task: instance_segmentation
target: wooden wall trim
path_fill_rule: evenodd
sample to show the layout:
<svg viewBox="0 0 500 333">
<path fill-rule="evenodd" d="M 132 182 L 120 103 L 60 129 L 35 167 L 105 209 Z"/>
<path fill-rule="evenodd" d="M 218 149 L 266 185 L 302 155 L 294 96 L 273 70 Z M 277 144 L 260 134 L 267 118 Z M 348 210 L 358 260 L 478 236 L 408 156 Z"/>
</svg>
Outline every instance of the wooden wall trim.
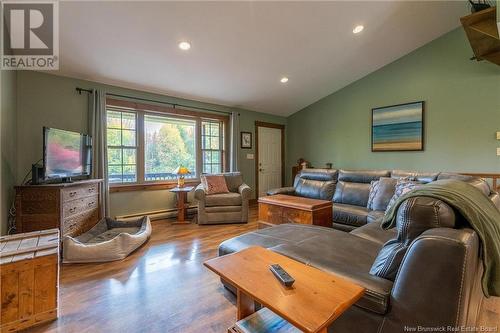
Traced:
<svg viewBox="0 0 500 333">
<path fill-rule="evenodd" d="M 263 127 L 279 129 L 281 130 L 281 186 L 284 186 L 285 182 L 285 125 L 281 124 L 272 123 L 257 121 L 255 121 L 255 177 L 256 197 L 259 197 L 259 160 L 258 137 L 258 128 Z"/>
<path fill-rule="evenodd" d="M 275 128 L 283 130 L 285 129 L 285 125 L 281 124 L 271 123 L 267 122 L 255 121 L 255 125 L 256 127 L 260 127 Z"/>
<path fill-rule="evenodd" d="M 219 120 L 222 124 L 222 128 L 224 131 L 224 146 L 222 150 L 222 169 L 223 171 L 228 169 L 229 139 L 229 115 L 223 115 L 212 113 L 188 110 L 181 108 L 144 103 L 140 102 L 106 97 L 106 104 L 108 106 L 113 107 L 146 113 L 151 112 L 169 114 L 175 116 L 181 116 L 190 117 L 198 119 L 208 119 Z M 141 182 L 129 184 L 111 184 L 109 193 L 137 191 L 162 190 L 173 188 L 177 186 L 177 182 Z M 199 181 L 186 182 L 186 185 L 193 186 L 197 186 Z M 195 135 L 199 136 L 200 132 Z"/>
<path fill-rule="evenodd" d="M 122 100 L 108 97 L 106 100 L 106 104 L 109 106 L 134 110 L 166 113 L 176 115 L 180 115 L 194 117 L 200 117 L 204 118 L 217 119 L 227 122 L 229 121 L 229 114 L 228 116 L 212 113 L 196 111 L 188 110 L 180 108 L 176 108 L 167 106 L 163 106 L 154 104 L 149 104 L 125 100 Z"/>
</svg>

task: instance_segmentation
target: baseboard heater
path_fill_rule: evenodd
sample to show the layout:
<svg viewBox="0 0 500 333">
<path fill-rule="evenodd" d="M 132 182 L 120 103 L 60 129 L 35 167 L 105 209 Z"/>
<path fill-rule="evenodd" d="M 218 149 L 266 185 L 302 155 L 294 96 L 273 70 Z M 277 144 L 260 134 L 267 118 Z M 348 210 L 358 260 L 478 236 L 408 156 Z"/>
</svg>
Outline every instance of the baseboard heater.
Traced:
<svg viewBox="0 0 500 333">
<path fill-rule="evenodd" d="M 127 219 L 139 217 L 147 215 L 152 220 L 156 220 L 176 218 L 178 214 L 177 208 L 171 208 L 171 209 L 152 211 L 125 215 L 121 215 L 114 217 L 117 219 L 125 220 Z M 187 208 L 188 219 L 194 217 L 197 212 L 197 206 L 193 205 Z"/>
</svg>

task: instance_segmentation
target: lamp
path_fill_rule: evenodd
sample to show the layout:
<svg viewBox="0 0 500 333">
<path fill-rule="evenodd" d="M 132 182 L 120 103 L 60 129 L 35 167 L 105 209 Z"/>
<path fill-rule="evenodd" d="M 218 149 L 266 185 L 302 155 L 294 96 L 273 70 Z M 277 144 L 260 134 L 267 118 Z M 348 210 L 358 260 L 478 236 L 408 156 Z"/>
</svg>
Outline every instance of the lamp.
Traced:
<svg viewBox="0 0 500 333">
<path fill-rule="evenodd" d="M 185 181 L 184 179 L 185 175 L 192 173 L 188 170 L 188 168 L 181 166 L 179 166 L 174 172 L 177 176 L 178 174 L 178 187 L 184 187 Z"/>
</svg>

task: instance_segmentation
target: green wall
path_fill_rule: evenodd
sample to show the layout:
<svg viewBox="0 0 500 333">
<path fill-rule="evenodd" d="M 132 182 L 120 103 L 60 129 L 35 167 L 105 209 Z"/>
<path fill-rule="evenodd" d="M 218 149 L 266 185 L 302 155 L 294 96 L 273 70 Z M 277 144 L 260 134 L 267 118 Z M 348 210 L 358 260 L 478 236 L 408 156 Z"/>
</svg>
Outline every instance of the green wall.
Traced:
<svg viewBox="0 0 500 333">
<path fill-rule="evenodd" d="M 495 140 L 495 132 L 500 130 L 500 67 L 491 63 L 471 61 L 472 52 L 463 30 L 459 28 L 439 38 L 373 73 L 326 97 L 287 118 L 287 171 L 300 156 L 310 161 L 315 167 L 322 167 L 327 162 L 332 162 L 336 168 L 373 169 L 445 170 L 452 171 L 500 172 L 500 157 L 496 155 L 496 147 L 500 147 L 500 141 Z M 425 152 L 371 152 L 371 108 L 416 101 L 425 100 Z"/>
<path fill-rule="evenodd" d="M 237 110 L 240 114 L 240 130 L 254 132 L 254 121 L 261 121 L 287 124 L 286 146 L 288 180 L 290 183 L 290 168 L 300 156 L 308 159 L 318 168 L 329 162 L 340 168 L 362 169 L 367 168 L 496 172 L 500 172 L 500 158 L 495 153 L 500 144 L 495 138 L 495 132 L 500 130 L 500 67 L 490 63 L 469 61 L 472 52 L 462 29 L 457 29 L 298 112 L 287 118 L 280 117 L 244 110 L 186 100 L 38 72 L 2 73 L 2 95 L 10 97 L 2 100 L 2 208 L 6 208 L 10 202 L 12 179 L 19 183 L 30 167 L 42 154 L 42 125 L 83 132 L 87 131 L 87 96 L 76 94 L 75 87 L 102 88 L 109 92 L 228 111 Z M 370 124 L 371 108 L 419 100 L 426 101 L 425 122 L 425 151 L 372 153 L 370 149 Z M 172 208 L 175 200 L 167 190 L 115 193 L 111 197 L 111 215 L 120 215 Z M 254 149 L 239 151 L 241 170 L 247 183 L 255 189 L 255 161 L 246 159 L 246 154 L 255 154 Z"/>
<path fill-rule="evenodd" d="M 22 71 L 17 73 L 17 87 L 18 91 L 17 116 L 18 127 L 16 144 L 17 150 L 23 152 L 17 156 L 17 183 L 21 182 L 23 176 L 29 169 L 33 163 L 42 157 L 42 126 L 47 126 L 81 132 L 87 132 L 87 94 L 80 95 L 75 91 L 75 87 L 105 89 L 107 92 L 157 100 L 166 102 L 179 103 L 224 111 L 238 111 L 240 115 L 240 130 L 254 132 L 254 121 L 264 121 L 285 124 L 285 118 L 239 109 L 187 100 L 162 95 L 154 94 L 65 77 L 37 72 Z M 155 191 L 147 191 L 112 193 L 111 198 L 111 215 L 121 215 L 173 208 L 174 204 L 174 195 L 164 189 Z M 239 150 L 240 162 L 240 169 L 243 173 L 244 179 L 251 187 L 255 188 L 255 175 L 254 160 L 246 160 L 246 154 L 254 151 L 246 150 Z"/>
<path fill-rule="evenodd" d="M 1 154 L 0 177 L 0 235 L 6 234 L 8 227 L 8 213 L 13 196 L 13 187 L 15 184 L 16 171 L 15 167 L 16 155 L 15 139 L 16 123 L 16 119 L 15 115 L 16 109 L 16 71 L 5 71 L 1 71 L 1 80 L 0 99 L 1 103 L 0 126 L 0 148 Z"/>
</svg>

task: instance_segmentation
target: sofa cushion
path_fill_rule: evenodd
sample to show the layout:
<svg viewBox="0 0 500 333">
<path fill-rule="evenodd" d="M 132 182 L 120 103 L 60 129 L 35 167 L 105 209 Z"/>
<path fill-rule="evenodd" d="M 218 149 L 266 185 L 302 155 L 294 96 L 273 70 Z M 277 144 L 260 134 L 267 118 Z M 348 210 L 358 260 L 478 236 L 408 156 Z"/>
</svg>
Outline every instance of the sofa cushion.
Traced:
<svg viewBox="0 0 500 333">
<path fill-rule="evenodd" d="M 242 250 L 251 246 L 260 246 L 266 248 L 270 248 L 282 244 L 296 244 L 310 238 L 315 238 L 322 231 L 331 229 L 317 226 L 311 228 L 307 228 L 306 225 L 296 224 L 282 224 L 270 228 L 260 229 L 252 232 L 248 232 L 244 234 L 227 240 L 221 243 L 218 248 L 218 255 L 220 256 Z"/>
<path fill-rule="evenodd" d="M 332 222 L 332 227 L 333 229 L 345 232 L 350 232 L 358 228 L 357 226 L 349 225 L 341 223 Z"/>
<path fill-rule="evenodd" d="M 382 225 L 382 221 L 374 221 L 376 222 L 369 223 L 365 225 L 355 229 L 349 233 L 357 236 L 377 243 L 381 246 L 391 239 L 395 238 L 397 234 L 396 228 L 392 228 L 387 230 L 384 230 L 381 225 Z"/>
<path fill-rule="evenodd" d="M 326 200 L 331 200 L 334 194 L 338 171 L 334 169 L 304 169 L 295 177 L 294 184 L 294 190 L 293 195 L 310 198 Z M 271 191 L 267 193 L 272 193 L 275 191 Z"/>
<path fill-rule="evenodd" d="M 454 179 L 463 181 L 468 183 L 472 185 L 482 191 L 486 196 L 490 196 L 491 189 L 488 183 L 483 179 L 478 177 L 472 176 L 464 175 L 453 173 L 441 172 L 443 173 L 440 173 L 437 179 L 439 180 L 446 179 Z"/>
<path fill-rule="evenodd" d="M 362 206 L 358 206 L 345 204 L 333 204 L 333 221 L 337 223 L 345 224 L 355 226 L 361 226 L 366 224 L 369 211 L 366 207 Z"/>
<path fill-rule="evenodd" d="M 335 193 L 333 197 L 333 202 L 336 203 L 347 204 L 361 206 L 366 207 L 368 202 L 370 187 L 370 183 L 355 183 L 349 182 L 339 181 L 336 186 Z"/>
<path fill-rule="evenodd" d="M 238 206 L 215 206 L 205 207 L 206 214 L 207 213 L 218 213 L 237 212 L 241 212 L 242 210 L 242 206 L 240 205 Z"/>
<path fill-rule="evenodd" d="M 241 206 L 242 204 L 242 199 L 240 194 L 239 193 L 235 193 L 229 192 L 230 193 L 225 193 L 206 195 L 205 200 L 205 205 L 206 207 L 217 206 Z"/>
<path fill-rule="evenodd" d="M 495 192 L 494 192 L 490 194 L 489 199 L 494 203 L 496 207 L 500 210 L 500 197 L 499 193 Z"/>
<path fill-rule="evenodd" d="M 373 276 L 368 273 L 372 262 L 374 258 L 372 251 L 378 252 L 379 244 L 339 231 L 333 230 L 334 233 L 327 233 L 320 235 L 316 238 L 303 241 L 298 244 L 282 244 L 269 249 L 306 264 L 334 274 L 338 275 L 366 288 L 364 296 L 355 304 L 358 306 L 381 315 L 387 312 L 392 285 L 391 281 L 384 279 L 372 279 Z"/>
<path fill-rule="evenodd" d="M 491 192 L 491 189 L 488 183 L 488 182 L 481 178 L 475 178 L 468 181 L 466 182 L 472 185 L 478 189 L 484 194 L 487 196 L 489 196 Z"/>
<path fill-rule="evenodd" d="M 323 169 L 319 168 L 317 169 L 311 168 L 309 169 L 305 169 L 301 170 L 296 179 L 299 178 L 312 180 L 323 181 L 336 181 L 338 176 L 338 171 L 334 169 Z"/>
<path fill-rule="evenodd" d="M 428 197 L 413 197 L 404 201 L 398 209 L 396 219 L 396 224 L 397 236 L 384 244 L 370 270 L 371 274 L 390 280 L 394 280 L 404 256 L 411 243 L 426 230 L 433 228 L 444 227 L 453 228 L 455 225 L 455 214 L 453 209 L 443 201 Z"/>
<path fill-rule="evenodd" d="M 335 190 L 336 181 L 325 181 L 315 180 L 300 178 L 297 182 L 295 188 L 294 195 L 309 198 L 325 200 L 331 201 Z"/>
<path fill-rule="evenodd" d="M 386 177 L 381 177 L 379 180 L 371 182 L 369 197 L 367 208 L 371 210 L 385 211 L 386 208 L 395 192 L 397 180 L 392 178 Z"/>
<path fill-rule="evenodd" d="M 386 170 L 361 171 L 339 170 L 338 180 L 346 182 L 365 183 L 369 183 L 374 180 L 378 180 L 381 177 L 390 177 L 390 172 Z"/>
<path fill-rule="evenodd" d="M 354 282 L 366 288 L 366 292 L 356 305 L 376 313 L 383 314 L 387 312 L 389 300 L 393 282 L 369 274 L 369 270 L 377 252 L 380 248 L 380 244 L 346 233 L 328 228 L 297 224 L 283 224 L 270 228 L 262 229 L 233 238 L 222 243 L 219 247 L 219 255 L 223 255 L 241 250 L 251 246 L 262 246 L 291 258 L 325 271 L 337 274 Z"/>
<path fill-rule="evenodd" d="M 395 179 L 406 178 L 423 183 L 428 183 L 437 180 L 439 173 L 440 172 L 419 172 L 409 171 L 397 170 L 393 170 L 391 173 L 391 177 Z"/>
<path fill-rule="evenodd" d="M 374 211 L 368 211 L 367 222 L 369 224 L 378 221 L 382 220 L 385 215 L 385 211 L 372 210 Z"/>
<path fill-rule="evenodd" d="M 238 192 L 239 187 L 243 184 L 243 178 L 241 173 L 239 172 L 229 172 L 223 174 L 225 178 L 227 186 L 230 192 Z"/>
<path fill-rule="evenodd" d="M 454 173 L 448 172 L 442 172 L 438 174 L 437 180 L 448 179 L 453 179 L 465 181 L 465 182 L 474 178 L 474 177 L 471 176 Z"/>
</svg>

